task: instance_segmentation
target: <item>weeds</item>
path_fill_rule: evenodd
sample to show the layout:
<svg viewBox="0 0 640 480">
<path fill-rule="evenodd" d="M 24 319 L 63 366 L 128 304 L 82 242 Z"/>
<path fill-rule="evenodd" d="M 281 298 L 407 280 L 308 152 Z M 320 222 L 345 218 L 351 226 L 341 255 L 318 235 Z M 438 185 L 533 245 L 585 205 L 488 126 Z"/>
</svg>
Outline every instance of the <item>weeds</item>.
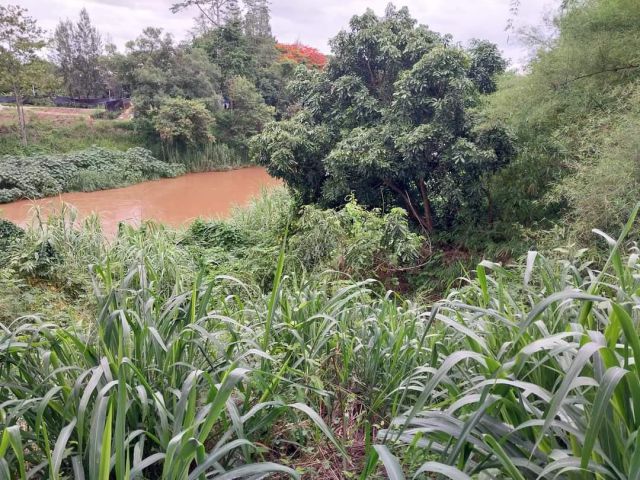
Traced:
<svg viewBox="0 0 640 480">
<path fill-rule="evenodd" d="M 140 228 L 123 227 L 113 242 L 107 244 L 92 220 L 79 229 L 72 215 L 36 224 L 11 240 L 10 268 L 0 278 L 12 297 L 35 279 L 85 293 L 90 313 L 80 323 L 69 314 L 25 316 L 0 328 L 0 469 L 19 479 L 31 475 L 129 478 L 139 473 L 147 478 L 196 478 L 201 474 L 245 478 L 273 472 L 317 478 L 330 472 L 339 478 L 378 478 L 380 461 L 391 478 L 415 477 L 479 478 L 636 478 L 640 348 L 636 333 L 640 251 L 631 243 L 627 257 L 622 252 L 634 221 L 630 221 L 618 242 L 600 233 L 612 249 L 609 259 L 600 271 L 582 249 L 545 254 L 533 251 L 513 267 L 482 261 L 472 278 L 462 277 L 445 298 L 427 307 L 386 291 L 379 281 L 351 279 L 343 273 L 301 264 L 295 237 L 322 239 L 309 231 L 317 220 L 302 228 L 286 194 L 263 198 L 227 222 L 196 222 L 187 232 L 177 232 L 149 222 Z M 271 267 L 267 282 L 258 268 L 245 281 L 222 273 L 254 267 L 258 260 Z M 367 233 L 377 221 L 346 211 L 351 228 Z M 348 234 L 326 247 L 329 252 L 351 241 Z M 222 263 L 209 264 L 214 251 Z M 64 284 L 69 277 L 77 277 L 77 285 Z"/>
<path fill-rule="evenodd" d="M 164 157 L 171 163 L 177 163 L 183 165 L 186 171 L 193 173 L 236 169 L 251 165 L 251 163 L 246 154 L 233 149 L 226 144 L 218 143 L 209 143 L 202 147 L 175 148 L 167 147 L 169 151 L 163 150 Z"/>
<path fill-rule="evenodd" d="M 151 179 L 176 176 L 184 172 L 179 165 L 164 163 L 154 158 L 149 151 L 142 148 L 133 148 L 123 152 L 92 147 L 88 149 L 64 155 L 39 155 L 27 157 L 13 157 L 7 156 L 0 158 L 0 202 L 4 203 L 23 198 L 39 198 L 69 191 L 91 191 L 119 187 Z"/>
<path fill-rule="evenodd" d="M 102 148 L 123 151 L 138 146 L 144 145 L 143 139 L 133 128 L 131 122 L 114 120 L 95 120 L 89 124 L 86 118 L 64 117 L 53 119 L 41 119 L 36 116 L 29 117 L 28 130 L 30 142 L 28 148 L 21 145 L 14 111 L 10 111 L 10 121 L 4 121 L 0 115 L 0 155 L 15 155 L 58 154 L 87 149 L 95 145 Z"/>
<path fill-rule="evenodd" d="M 623 241 L 633 225 L 637 209 L 618 242 L 604 235 L 611 248 L 609 260 L 602 271 L 595 270 L 579 256 L 572 261 L 553 262 L 534 252 L 529 253 L 525 266 L 516 273 L 486 262 L 478 267 L 477 279 L 434 306 L 432 313 L 443 328 L 438 330 L 432 364 L 416 371 L 406 382 L 403 388 L 419 392 L 419 396 L 394 422 L 391 428 L 380 433 L 379 439 L 406 444 L 411 456 L 422 450 L 424 459 L 431 457 L 416 470 L 414 475 L 440 474 L 450 478 L 481 478 L 485 476 L 516 479 L 567 478 L 638 478 L 637 445 L 640 348 L 637 331 L 638 251 L 634 245 L 626 262 L 621 253 Z M 398 461 L 382 446 L 377 451 L 390 474 L 403 478 Z"/>
</svg>

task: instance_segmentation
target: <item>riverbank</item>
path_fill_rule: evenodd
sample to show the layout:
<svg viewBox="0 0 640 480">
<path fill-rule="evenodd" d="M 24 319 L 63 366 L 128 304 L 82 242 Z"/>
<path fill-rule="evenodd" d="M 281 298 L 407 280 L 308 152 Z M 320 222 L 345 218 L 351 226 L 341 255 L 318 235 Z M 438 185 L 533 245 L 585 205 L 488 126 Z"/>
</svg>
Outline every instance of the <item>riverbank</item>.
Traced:
<svg viewBox="0 0 640 480">
<path fill-rule="evenodd" d="M 81 191 L 88 192 L 126 186 L 153 179 L 174 177 L 184 173 L 185 169 L 182 165 L 160 161 L 154 157 L 150 151 L 140 147 L 136 147 L 123 151 L 108 149 L 94 146 L 87 149 L 64 154 L 37 154 L 29 156 L 8 156 L 0 157 L 0 204 L 22 199 L 36 199 L 68 192 Z"/>
</svg>

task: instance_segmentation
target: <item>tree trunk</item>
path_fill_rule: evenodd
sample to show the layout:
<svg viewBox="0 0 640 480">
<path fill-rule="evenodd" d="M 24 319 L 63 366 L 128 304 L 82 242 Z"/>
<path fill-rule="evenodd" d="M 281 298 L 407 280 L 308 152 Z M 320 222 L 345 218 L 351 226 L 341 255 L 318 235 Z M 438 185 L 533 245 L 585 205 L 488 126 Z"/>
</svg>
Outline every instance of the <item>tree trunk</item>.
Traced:
<svg viewBox="0 0 640 480">
<path fill-rule="evenodd" d="M 27 139 L 26 124 L 22 102 L 22 98 L 18 87 L 14 83 L 14 88 L 13 88 L 15 99 L 18 117 L 21 139 L 23 146 L 27 147 Z"/>
<path fill-rule="evenodd" d="M 424 177 L 419 177 L 416 181 L 417 185 L 422 197 L 424 217 L 428 232 L 433 232 L 433 220 L 430 201 L 429 197 L 427 193 L 425 184 Z"/>
<path fill-rule="evenodd" d="M 427 217 L 420 215 L 417 210 L 412 201 L 410 196 L 406 190 L 407 189 L 403 190 L 392 182 L 387 180 L 384 183 L 393 190 L 401 197 L 407 208 L 409 214 L 417 221 L 424 231 L 431 233 L 433 229 L 432 221 L 431 216 Z"/>
<path fill-rule="evenodd" d="M 494 207 L 492 194 L 490 188 L 487 188 L 487 192 L 488 210 L 488 220 L 489 226 L 493 226 L 494 220 Z"/>
</svg>

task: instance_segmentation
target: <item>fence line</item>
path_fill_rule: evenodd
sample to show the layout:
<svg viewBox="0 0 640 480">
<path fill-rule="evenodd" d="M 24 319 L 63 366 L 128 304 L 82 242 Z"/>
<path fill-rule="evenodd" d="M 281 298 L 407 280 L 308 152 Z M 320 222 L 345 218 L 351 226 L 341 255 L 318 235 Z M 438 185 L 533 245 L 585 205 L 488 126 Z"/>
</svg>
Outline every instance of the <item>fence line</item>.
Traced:
<svg viewBox="0 0 640 480">
<path fill-rule="evenodd" d="M 103 106 L 106 110 L 115 111 L 128 108 L 131 104 L 130 98 L 120 98 L 116 99 L 108 98 L 79 98 L 60 96 L 26 96 L 22 98 L 24 104 L 29 104 L 36 100 L 43 99 L 50 100 L 58 107 L 72 107 L 89 108 Z M 16 103 L 15 96 L 0 96 L 0 103 Z"/>
</svg>

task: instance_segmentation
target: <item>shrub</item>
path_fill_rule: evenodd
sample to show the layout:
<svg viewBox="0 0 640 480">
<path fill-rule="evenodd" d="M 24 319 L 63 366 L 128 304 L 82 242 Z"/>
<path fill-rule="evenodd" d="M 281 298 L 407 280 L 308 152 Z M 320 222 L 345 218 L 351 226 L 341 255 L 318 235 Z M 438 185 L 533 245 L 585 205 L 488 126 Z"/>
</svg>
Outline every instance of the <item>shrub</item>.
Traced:
<svg viewBox="0 0 640 480">
<path fill-rule="evenodd" d="M 153 124 L 156 131 L 162 141 L 169 145 L 175 144 L 192 146 L 208 144 L 214 140 L 211 130 L 214 124 L 214 119 L 206 108 L 205 104 L 199 101 L 179 98 L 166 98 L 153 118 Z"/>
<path fill-rule="evenodd" d="M 237 226 L 228 223 L 224 221 L 206 221 L 199 219 L 190 225 L 186 235 L 187 240 L 202 246 L 212 247 L 214 246 L 223 248 L 229 250 L 236 248 L 242 248 L 247 246 L 247 237 L 245 232 Z"/>
<path fill-rule="evenodd" d="M 425 246 L 425 238 L 411 231 L 406 212 L 398 207 L 383 215 L 379 210 L 367 211 L 353 199 L 338 211 L 320 209 L 310 206 L 304 207 L 291 240 L 291 254 L 300 260 L 305 267 L 309 269 L 329 267 L 354 275 L 358 278 L 374 277 L 383 274 L 382 270 L 414 265 L 420 257 Z"/>
<path fill-rule="evenodd" d="M 15 242 L 18 239 L 24 235 L 24 230 L 11 222 L 0 218 L 0 267 L 2 267 L 6 261 L 9 253 L 9 249 Z"/>
<path fill-rule="evenodd" d="M 582 130 L 583 138 L 579 157 L 568 163 L 568 174 L 552 191 L 547 199 L 557 202 L 566 202 L 570 209 L 566 216 L 574 231 L 584 239 L 588 239 L 592 228 L 597 228 L 607 231 L 618 228 L 628 217 L 638 198 L 637 193 L 640 186 L 640 140 L 637 135 L 640 123 L 640 81 L 630 86 L 614 89 L 620 99 L 611 109 L 611 113 L 603 113 L 590 119 Z"/>
<path fill-rule="evenodd" d="M 510 223 L 518 221 L 530 226 L 538 222 L 562 219 L 563 223 L 575 229 L 583 239 L 590 239 L 590 228 L 618 229 L 638 199 L 633 195 L 638 185 L 637 158 L 637 133 L 640 123 L 640 71 L 637 53 L 640 46 L 636 25 L 640 18 L 640 3 L 633 0 L 590 0 L 563 2 L 564 6 L 553 19 L 557 34 L 552 42 L 535 45 L 538 49 L 526 75 L 512 75 L 502 79 L 497 92 L 489 98 L 484 112 L 488 117 L 508 125 L 518 137 L 519 157 L 492 182 L 493 200 L 500 217 Z M 529 40 L 539 37 L 532 31 Z"/>
<path fill-rule="evenodd" d="M 91 118 L 99 120 L 99 119 L 108 120 L 113 120 L 118 119 L 122 112 L 118 110 L 114 111 L 103 109 L 99 109 L 91 114 Z"/>
</svg>

